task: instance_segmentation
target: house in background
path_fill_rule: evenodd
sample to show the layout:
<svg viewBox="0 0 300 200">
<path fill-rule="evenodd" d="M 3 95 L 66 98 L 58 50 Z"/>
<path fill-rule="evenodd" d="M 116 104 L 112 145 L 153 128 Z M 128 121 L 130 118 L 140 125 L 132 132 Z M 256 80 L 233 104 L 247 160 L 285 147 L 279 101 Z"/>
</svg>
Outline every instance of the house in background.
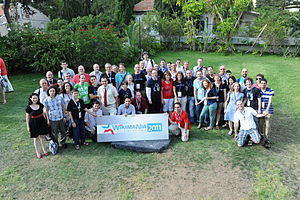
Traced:
<svg viewBox="0 0 300 200">
<path fill-rule="evenodd" d="M 30 6 L 29 7 L 34 14 L 30 15 L 25 12 L 22 7 L 22 4 L 18 3 L 17 2 L 16 6 L 11 6 L 10 11 L 9 11 L 12 18 L 15 19 L 16 23 L 23 26 L 28 25 L 32 26 L 34 28 L 38 28 L 45 29 L 50 20 L 49 18 L 38 10 Z M 7 22 L 6 18 L 4 14 L 4 9 L 3 11 L 4 5 L 0 3 L 0 35 L 3 36 L 7 34 L 8 32 Z"/>
</svg>

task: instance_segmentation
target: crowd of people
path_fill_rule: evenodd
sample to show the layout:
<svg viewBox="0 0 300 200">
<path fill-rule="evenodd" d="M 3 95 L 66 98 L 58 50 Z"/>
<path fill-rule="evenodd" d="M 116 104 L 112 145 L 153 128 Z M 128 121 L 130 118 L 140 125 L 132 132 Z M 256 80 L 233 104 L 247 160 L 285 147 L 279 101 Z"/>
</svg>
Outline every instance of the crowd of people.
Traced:
<svg viewBox="0 0 300 200">
<path fill-rule="evenodd" d="M 77 74 L 69 68 L 66 61 L 61 61 L 61 69 L 58 73 L 58 79 L 53 79 L 53 72 L 48 71 L 45 78 L 40 80 L 40 87 L 30 95 L 26 113 L 27 128 L 33 138 L 37 157 L 41 159 L 42 155 L 38 149 L 38 137 L 41 140 L 43 155 L 48 155 L 45 149 L 45 138 L 49 136 L 56 145 L 60 143 L 63 148 L 67 148 L 66 139 L 67 135 L 74 139 L 75 149 L 79 150 L 82 145 L 89 145 L 86 141 L 87 136 L 96 142 L 96 118 L 105 115 L 133 115 L 155 113 L 166 113 L 169 117 L 170 124 L 169 129 L 170 133 L 181 136 L 182 141 L 188 141 L 191 124 L 195 124 L 198 129 L 211 130 L 229 127 L 229 135 L 234 135 L 238 146 L 251 145 L 255 143 L 262 143 L 266 148 L 270 148 L 269 136 L 270 132 L 270 120 L 273 113 L 272 98 L 275 92 L 267 85 L 267 81 L 261 73 L 256 75 L 256 83 L 248 75 L 248 70 L 243 68 L 240 78 L 233 77 L 232 72 L 223 65 L 217 68 L 203 65 L 203 58 L 198 58 L 196 66 L 190 68 L 188 60 L 181 65 L 181 60 L 177 59 L 175 63 L 167 62 L 162 58 L 157 65 L 154 60 L 149 58 L 148 53 L 144 51 L 143 58 L 139 63 L 134 65 L 134 72 L 130 74 L 122 62 L 118 66 L 105 63 L 105 71 L 101 72 L 98 64 L 93 64 L 93 71 L 89 74 L 85 72 L 85 66 L 79 65 Z"/>
</svg>

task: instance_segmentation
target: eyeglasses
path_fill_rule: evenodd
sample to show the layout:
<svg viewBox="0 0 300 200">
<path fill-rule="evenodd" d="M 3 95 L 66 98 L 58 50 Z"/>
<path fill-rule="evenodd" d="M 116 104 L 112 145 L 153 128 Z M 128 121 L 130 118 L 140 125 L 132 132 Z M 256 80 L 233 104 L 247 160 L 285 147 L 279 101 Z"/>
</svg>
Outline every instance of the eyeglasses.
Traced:
<svg viewBox="0 0 300 200">
<path fill-rule="evenodd" d="M 224 70 L 226 69 L 219 69 L 223 71 Z"/>
<path fill-rule="evenodd" d="M 263 78 L 256 78 L 256 80 L 261 80 Z"/>
<path fill-rule="evenodd" d="M 181 108 L 179 107 L 173 107 L 176 108 Z"/>
</svg>

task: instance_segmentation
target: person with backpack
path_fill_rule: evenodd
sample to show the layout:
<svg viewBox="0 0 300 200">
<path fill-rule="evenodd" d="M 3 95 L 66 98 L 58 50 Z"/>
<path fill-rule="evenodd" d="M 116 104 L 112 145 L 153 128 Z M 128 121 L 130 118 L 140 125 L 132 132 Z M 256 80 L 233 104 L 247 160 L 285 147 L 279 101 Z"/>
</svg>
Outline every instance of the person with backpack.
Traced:
<svg viewBox="0 0 300 200">
<path fill-rule="evenodd" d="M 155 63 L 154 60 L 149 58 L 149 55 L 147 51 L 144 51 L 142 55 L 142 61 L 144 62 L 144 66 L 145 68 L 150 67 L 152 67 L 153 68 Z"/>
</svg>

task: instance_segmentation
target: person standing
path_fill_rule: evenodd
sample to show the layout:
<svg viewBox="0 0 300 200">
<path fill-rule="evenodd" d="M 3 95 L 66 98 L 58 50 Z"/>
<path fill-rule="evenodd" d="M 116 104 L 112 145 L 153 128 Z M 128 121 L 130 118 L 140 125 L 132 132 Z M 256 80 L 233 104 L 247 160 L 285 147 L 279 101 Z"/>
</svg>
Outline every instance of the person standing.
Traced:
<svg viewBox="0 0 300 200">
<path fill-rule="evenodd" d="M 147 80 L 145 75 L 142 73 L 141 72 L 139 64 L 135 64 L 134 69 L 134 73 L 132 74 L 134 85 L 134 91 L 141 91 L 141 93 L 142 93 L 144 97 L 145 95 L 145 84 L 146 80 Z"/>
<path fill-rule="evenodd" d="M 42 104 L 43 104 L 45 98 L 46 99 L 48 97 L 48 93 L 47 93 L 49 86 L 48 88 L 48 83 L 46 79 L 42 78 L 44 79 L 42 79 L 39 81 L 40 87 L 40 88 L 35 90 L 34 93 L 38 94 L 39 95 L 39 99 Z"/>
<path fill-rule="evenodd" d="M 115 115 L 117 111 L 116 108 L 116 106 L 118 95 L 117 89 L 111 84 L 108 84 L 108 80 L 106 77 L 102 77 L 101 80 L 101 84 L 102 84 L 98 89 L 98 95 L 101 101 L 102 105 L 103 116 L 104 115 Z"/>
<path fill-rule="evenodd" d="M 14 92 L 14 89 L 11 83 L 8 78 L 8 74 L 6 66 L 4 61 L 1 57 L 0 59 L 0 74 L 3 78 L 4 79 L 5 91 L 7 91 L 6 88 L 6 87 L 8 88 L 8 92 Z"/>
<path fill-rule="evenodd" d="M 144 66 L 145 68 L 150 67 L 152 67 L 153 68 L 155 63 L 154 60 L 149 58 L 149 56 L 148 52 L 144 51 L 142 55 L 142 59 L 144 59 L 142 61 L 144 62 Z"/>
<path fill-rule="evenodd" d="M 173 110 L 174 99 L 173 86 L 173 80 L 171 79 L 171 75 L 169 71 L 166 71 L 164 74 L 164 78 L 162 82 L 162 95 L 163 101 L 162 99 L 163 108 L 163 112 L 168 113 L 170 117 Z"/>
<path fill-rule="evenodd" d="M 89 83 L 85 82 L 86 78 L 84 74 L 80 75 L 79 79 L 79 83 L 77 84 L 75 84 L 74 89 L 77 89 L 79 92 L 79 98 L 82 99 L 86 107 L 87 108 L 91 108 L 91 106 L 90 102 L 91 102 L 89 94 L 89 85 L 90 87 Z"/>
<path fill-rule="evenodd" d="M 69 73 L 71 76 L 72 79 L 75 75 L 74 70 L 69 68 L 68 69 L 68 65 L 66 61 L 64 60 L 63 59 L 60 63 L 61 68 L 62 68 L 58 73 L 58 78 L 63 78 L 61 79 L 65 80 L 66 73 L 67 74 Z"/>
<path fill-rule="evenodd" d="M 100 68 L 99 64 L 94 64 L 93 67 L 94 72 L 93 70 L 89 75 L 91 76 L 95 76 L 96 78 L 96 82 L 98 86 L 100 83 L 100 78 L 102 74 L 101 70 L 100 72 Z"/>
<path fill-rule="evenodd" d="M 35 93 L 33 93 L 29 96 L 28 103 L 28 104 L 25 110 L 26 112 L 26 120 L 27 130 L 30 134 L 30 136 L 34 141 L 34 145 L 36 156 L 38 159 L 42 158 L 42 154 L 39 152 L 38 145 L 38 141 L 40 138 L 43 153 L 44 157 L 49 155 L 47 151 L 46 152 L 45 135 L 49 134 L 49 129 L 47 125 L 47 122 L 45 118 L 44 108 L 43 104 L 40 103 L 39 99 L 39 95 Z"/>
<path fill-rule="evenodd" d="M 237 81 L 241 86 L 241 88 L 243 91 L 246 87 L 244 81 L 248 76 L 248 69 L 244 68 L 244 70 L 243 68 L 241 72 L 242 76 L 243 77 L 238 78 Z"/>
<path fill-rule="evenodd" d="M 171 124 L 169 127 L 170 134 L 177 135 L 181 134 L 181 140 L 184 142 L 188 141 L 189 137 L 190 125 L 190 121 L 189 121 L 187 113 L 183 110 L 181 104 L 178 102 L 174 104 L 174 111 L 169 119 L 169 120 Z"/>
<path fill-rule="evenodd" d="M 124 71 L 126 70 L 125 65 L 124 63 L 120 63 L 119 66 L 119 72 L 116 74 L 115 79 L 116 83 L 116 87 L 118 91 L 121 89 L 121 84 L 126 81 L 126 78 L 129 74 L 130 76 L 129 72 Z"/>
<path fill-rule="evenodd" d="M 194 74 L 195 73 L 198 71 L 202 71 L 203 66 L 204 68 L 203 63 L 203 58 L 198 58 L 197 61 L 197 66 L 193 67 Z"/>
<path fill-rule="evenodd" d="M 57 95 L 57 88 L 53 86 L 50 86 L 48 90 L 47 89 L 48 96 L 44 101 L 44 105 L 46 110 L 46 114 L 48 126 L 52 127 L 51 128 L 52 136 L 52 140 L 56 143 L 58 144 L 59 132 L 61 137 L 60 142 L 63 148 L 67 148 L 66 139 L 66 128 L 64 123 L 65 103 L 62 97 Z"/>
<path fill-rule="evenodd" d="M 97 83 L 97 79 L 95 75 L 91 75 L 90 80 L 91 84 L 88 88 L 88 94 L 91 101 L 95 100 L 99 100 L 99 97 L 97 95 L 97 91 L 100 85 L 98 84 Z"/>
<path fill-rule="evenodd" d="M 186 111 L 187 96 L 186 89 L 186 85 L 183 74 L 181 71 L 176 74 L 176 79 L 173 83 L 173 89 L 175 100 L 175 102 L 180 102 L 184 111 Z"/>
<path fill-rule="evenodd" d="M 147 81 L 146 90 L 146 95 L 148 99 L 150 108 L 150 113 L 161 113 L 162 109 L 162 102 L 161 85 L 161 81 L 162 80 L 158 79 L 158 74 L 157 70 L 152 70 L 152 78 Z"/>
<path fill-rule="evenodd" d="M 261 97 L 259 89 L 255 88 L 252 84 L 253 82 L 252 78 L 247 77 L 244 81 L 246 88 L 243 90 L 244 96 L 245 97 L 243 102 L 245 107 L 251 107 L 257 112 L 260 114 L 261 112 Z M 259 122 L 258 118 L 254 117 L 254 120 L 256 124 L 256 127 L 259 127 Z"/>
<path fill-rule="evenodd" d="M 110 63 L 106 63 L 105 66 L 105 72 L 103 73 L 102 74 L 100 79 L 103 80 L 101 79 L 105 77 L 108 81 L 108 83 L 115 87 L 116 87 L 116 80 L 115 78 L 116 74 L 113 70 L 112 72 L 112 67 Z"/>
<path fill-rule="evenodd" d="M 199 120 L 204 104 L 202 100 L 205 96 L 205 91 L 202 86 L 202 81 L 207 79 L 202 76 L 202 72 L 200 70 L 196 72 L 196 78 L 193 83 L 194 91 L 194 95 L 196 110 L 196 118 L 197 122 L 201 122 Z"/>
<path fill-rule="evenodd" d="M 224 107 L 224 102 L 226 101 L 227 97 L 227 87 L 226 83 L 222 81 L 221 76 L 217 74 L 215 74 L 214 79 L 213 88 L 216 90 L 218 98 L 217 101 L 216 119 L 216 128 L 219 128 L 219 124 L 221 117 L 221 113 Z"/>
<path fill-rule="evenodd" d="M 46 74 L 46 78 L 48 85 L 48 87 L 53 86 L 57 87 L 57 80 L 53 78 L 53 73 L 50 71 L 49 70 Z"/>
<path fill-rule="evenodd" d="M 264 115 L 264 117 L 260 119 L 260 133 L 262 133 L 264 141 L 263 143 L 264 147 L 269 148 L 271 147 L 271 144 L 269 140 L 270 135 L 271 119 L 271 118 L 274 113 L 274 109 L 272 104 L 272 100 L 274 95 L 274 90 L 268 87 L 267 86 L 267 80 L 263 78 L 260 81 L 260 92 L 262 104 L 261 106 L 261 110 Z"/>
<path fill-rule="evenodd" d="M 72 92 L 72 100 L 70 100 L 67 106 L 68 115 L 69 115 L 71 122 L 73 130 L 73 137 L 76 151 L 80 149 L 80 145 L 89 145 L 85 140 L 85 127 L 84 122 L 85 112 L 87 112 L 95 117 L 97 116 L 97 115 L 89 111 L 86 107 L 82 99 L 79 99 L 79 92 L 77 89 L 73 89 Z"/>
<path fill-rule="evenodd" d="M 193 125 L 195 122 L 195 105 L 194 90 L 193 83 L 195 79 L 196 78 L 192 76 L 192 72 L 191 70 L 187 70 L 185 79 L 187 95 L 187 104 L 186 109 L 188 110 L 189 118 L 190 121 Z"/>
<path fill-rule="evenodd" d="M 72 81 L 75 85 L 76 84 L 80 82 L 79 78 L 80 80 L 80 75 L 85 75 L 85 79 L 86 77 L 85 82 L 86 82 L 90 84 L 90 75 L 86 73 L 85 74 L 85 69 L 83 65 L 79 65 L 81 66 L 78 66 L 78 74 L 77 74 L 73 77 Z"/>
<path fill-rule="evenodd" d="M 234 114 L 235 113 L 237 109 L 236 107 L 236 103 L 237 101 L 241 101 L 243 102 L 244 95 L 241 91 L 241 87 L 239 83 L 235 82 L 236 83 L 233 83 L 229 93 L 225 102 L 224 108 L 225 116 L 224 115 L 225 120 L 229 121 L 229 129 L 228 135 L 232 135 L 233 131 L 233 122 L 234 124 L 234 126 L 235 138 L 238 134 L 238 124 L 235 123 Z"/>
</svg>

